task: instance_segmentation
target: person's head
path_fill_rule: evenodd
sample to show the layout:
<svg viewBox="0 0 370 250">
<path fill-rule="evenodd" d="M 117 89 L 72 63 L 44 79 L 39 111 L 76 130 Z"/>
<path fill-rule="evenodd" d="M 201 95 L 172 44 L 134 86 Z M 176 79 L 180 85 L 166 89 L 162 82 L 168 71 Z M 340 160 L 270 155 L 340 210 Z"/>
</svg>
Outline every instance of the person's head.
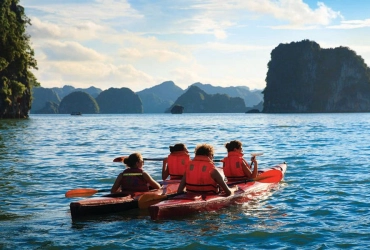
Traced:
<svg viewBox="0 0 370 250">
<path fill-rule="evenodd" d="M 125 158 L 123 162 L 125 163 L 127 167 L 132 168 L 142 168 L 144 161 L 141 154 L 139 153 L 134 153 L 129 156 L 130 157 Z"/>
<path fill-rule="evenodd" d="M 176 144 L 173 146 L 168 147 L 170 148 L 170 151 L 171 153 L 180 151 L 184 151 L 188 152 L 188 151 L 185 144 L 181 143 L 177 143 L 179 144 Z"/>
<path fill-rule="evenodd" d="M 212 145 L 208 144 L 200 144 L 196 146 L 195 150 L 195 154 L 196 156 L 200 155 L 207 156 L 211 159 L 213 159 L 214 153 L 214 149 Z"/>
<path fill-rule="evenodd" d="M 228 152 L 237 151 L 237 150 L 242 151 L 242 144 L 241 142 L 237 140 L 232 140 L 234 141 L 231 141 L 225 144 L 225 148 L 226 148 Z"/>
</svg>

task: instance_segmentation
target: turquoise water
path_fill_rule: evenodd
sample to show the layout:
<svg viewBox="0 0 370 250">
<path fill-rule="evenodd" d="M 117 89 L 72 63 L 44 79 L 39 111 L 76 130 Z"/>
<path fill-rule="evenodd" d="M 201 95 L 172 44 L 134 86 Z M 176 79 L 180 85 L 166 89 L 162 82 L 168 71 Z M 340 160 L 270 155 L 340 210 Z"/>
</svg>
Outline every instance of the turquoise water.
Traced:
<svg viewBox="0 0 370 250">
<path fill-rule="evenodd" d="M 369 172 L 370 154 L 369 137 L 370 113 L 352 114 L 191 114 L 173 115 L 169 114 L 111 115 L 33 115 L 27 120 L 0 120 L 0 249 L 205 249 L 365 249 L 370 243 L 370 176 Z M 65 191 L 80 187 L 100 189 L 109 189 L 124 165 L 112 162 L 115 157 L 139 151 L 147 158 L 164 158 L 168 153 L 168 145 L 180 142 L 186 143 L 192 153 L 197 143 L 209 143 L 214 145 L 217 159 L 225 155 L 224 143 L 236 138 L 243 142 L 244 152 L 264 152 L 258 158 L 260 169 L 285 161 L 289 164 L 284 181 L 277 188 L 255 200 L 215 212 L 195 215 L 180 219 L 156 222 L 151 220 L 144 210 L 91 218 L 82 221 L 72 222 L 69 211 L 69 203 L 79 198 L 64 198 Z M 161 175 L 161 162 L 146 161 L 144 168 L 158 181 Z"/>
</svg>

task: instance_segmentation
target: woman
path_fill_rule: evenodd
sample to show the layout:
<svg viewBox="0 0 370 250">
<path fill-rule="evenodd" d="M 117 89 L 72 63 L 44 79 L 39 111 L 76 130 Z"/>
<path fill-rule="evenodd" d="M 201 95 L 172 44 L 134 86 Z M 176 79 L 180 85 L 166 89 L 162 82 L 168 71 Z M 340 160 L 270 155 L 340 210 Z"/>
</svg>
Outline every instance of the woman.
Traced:
<svg viewBox="0 0 370 250">
<path fill-rule="evenodd" d="M 181 180 L 185 172 L 185 169 L 188 164 L 190 160 L 190 155 L 189 157 L 188 151 L 185 144 L 181 143 L 169 147 L 171 152 L 168 156 L 168 157 L 163 160 L 162 173 L 162 180 L 166 180 L 169 175 L 171 180 Z"/>
<path fill-rule="evenodd" d="M 133 153 L 128 157 L 123 160 L 127 167 L 123 172 L 118 175 L 111 189 L 111 193 L 121 192 L 125 191 L 134 192 L 142 192 L 149 191 L 149 187 L 153 189 L 158 189 L 161 187 L 159 183 L 154 180 L 149 174 L 143 171 L 143 167 L 144 163 L 143 159 L 140 153 Z"/>
<path fill-rule="evenodd" d="M 256 177 L 258 173 L 258 163 L 254 155 L 251 159 L 252 162 L 251 165 L 254 164 L 253 173 L 251 170 L 251 166 L 248 165 L 247 161 L 243 158 L 243 154 L 242 143 L 236 139 L 225 144 L 228 154 L 223 160 L 223 170 L 225 175 L 228 180 L 228 182 L 241 180 L 252 179 Z"/>
<path fill-rule="evenodd" d="M 227 196 L 234 194 L 234 189 L 230 189 L 224 181 L 222 176 L 216 168 L 213 162 L 214 149 L 211 145 L 207 144 L 203 144 L 197 146 L 195 150 L 195 155 L 194 159 L 190 161 L 188 166 L 186 167 L 186 171 L 182 179 L 177 192 L 182 193 L 186 187 L 187 192 L 204 193 L 214 193 L 218 194 L 220 191 L 220 186 Z"/>
</svg>

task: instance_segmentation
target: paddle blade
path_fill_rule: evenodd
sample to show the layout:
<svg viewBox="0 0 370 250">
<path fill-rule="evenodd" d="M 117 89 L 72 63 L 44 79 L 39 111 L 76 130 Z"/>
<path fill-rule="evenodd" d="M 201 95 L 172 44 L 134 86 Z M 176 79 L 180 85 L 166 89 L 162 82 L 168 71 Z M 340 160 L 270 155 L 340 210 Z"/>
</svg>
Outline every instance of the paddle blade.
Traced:
<svg viewBox="0 0 370 250">
<path fill-rule="evenodd" d="M 70 190 L 65 193 L 65 197 L 71 198 L 72 197 L 84 197 L 93 195 L 99 191 L 95 189 L 85 188 L 80 188 L 82 189 L 78 189 Z"/>
<path fill-rule="evenodd" d="M 283 177 L 283 173 L 281 171 L 277 170 L 273 169 L 275 170 L 271 170 L 261 173 L 260 175 L 253 179 L 253 181 L 256 181 L 264 183 L 274 183 L 279 182 L 281 181 Z"/>
<path fill-rule="evenodd" d="M 113 162 L 124 162 L 122 161 L 126 158 L 123 156 L 119 157 L 118 157 L 113 160 Z"/>
<path fill-rule="evenodd" d="M 256 157 L 254 156 L 260 156 L 264 154 L 261 152 L 257 152 L 255 153 L 251 153 L 251 157 L 252 156 Z"/>
<path fill-rule="evenodd" d="M 163 200 L 167 199 L 167 195 L 149 194 L 143 194 L 138 200 L 138 204 L 140 209 L 145 209 L 152 205 L 153 205 Z"/>
</svg>

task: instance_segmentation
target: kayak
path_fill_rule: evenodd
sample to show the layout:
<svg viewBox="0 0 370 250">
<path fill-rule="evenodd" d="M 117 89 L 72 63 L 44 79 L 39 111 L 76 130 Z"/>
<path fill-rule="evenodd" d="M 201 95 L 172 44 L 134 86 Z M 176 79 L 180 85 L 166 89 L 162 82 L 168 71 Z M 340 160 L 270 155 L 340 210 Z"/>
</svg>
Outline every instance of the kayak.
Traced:
<svg viewBox="0 0 370 250">
<path fill-rule="evenodd" d="M 278 184 L 283 178 L 287 168 L 287 164 L 284 162 L 268 169 L 259 174 L 259 176 L 272 174 L 277 176 L 269 179 L 277 180 L 273 182 L 267 182 L 263 181 L 263 177 L 260 181 L 246 181 L 237 184 L 233 183 L 227 183 L 230 188 L 237 186 L 237 190 L 233 193 L 235 195 L 227 196 L 224 194 L 210 194 L 190 193 L 190 192 L 178 195 L 162 201 L 149 207 L 149 213 L 152 220 L 169 219 L 179 217 L 183 217 L 191 214 L 208 211 L 215 211 L 234 204 L 240 204 L 252 199 L 252 198 L 265 192 L 278 185 Z"/>
<path fill-rule="evenodd" d="M 96 197 L 84 199 L 76 201 L 70 203 L 70 209 L 72 220 L 77 219 L 89 216 L 120 212 L 139 208 L 139 204 L 138 199 L 144 194 L 152 194 L 159 195 L 164 194 L 168 195 L 176 193 L 180 182 L 180 180 L 167 180 L 162 182 L 163 188 L 151 190 L 147 192 L 132 192 L 130 193 L 124 192 L 104 195 L 100 197 Z"/>
</svg>

